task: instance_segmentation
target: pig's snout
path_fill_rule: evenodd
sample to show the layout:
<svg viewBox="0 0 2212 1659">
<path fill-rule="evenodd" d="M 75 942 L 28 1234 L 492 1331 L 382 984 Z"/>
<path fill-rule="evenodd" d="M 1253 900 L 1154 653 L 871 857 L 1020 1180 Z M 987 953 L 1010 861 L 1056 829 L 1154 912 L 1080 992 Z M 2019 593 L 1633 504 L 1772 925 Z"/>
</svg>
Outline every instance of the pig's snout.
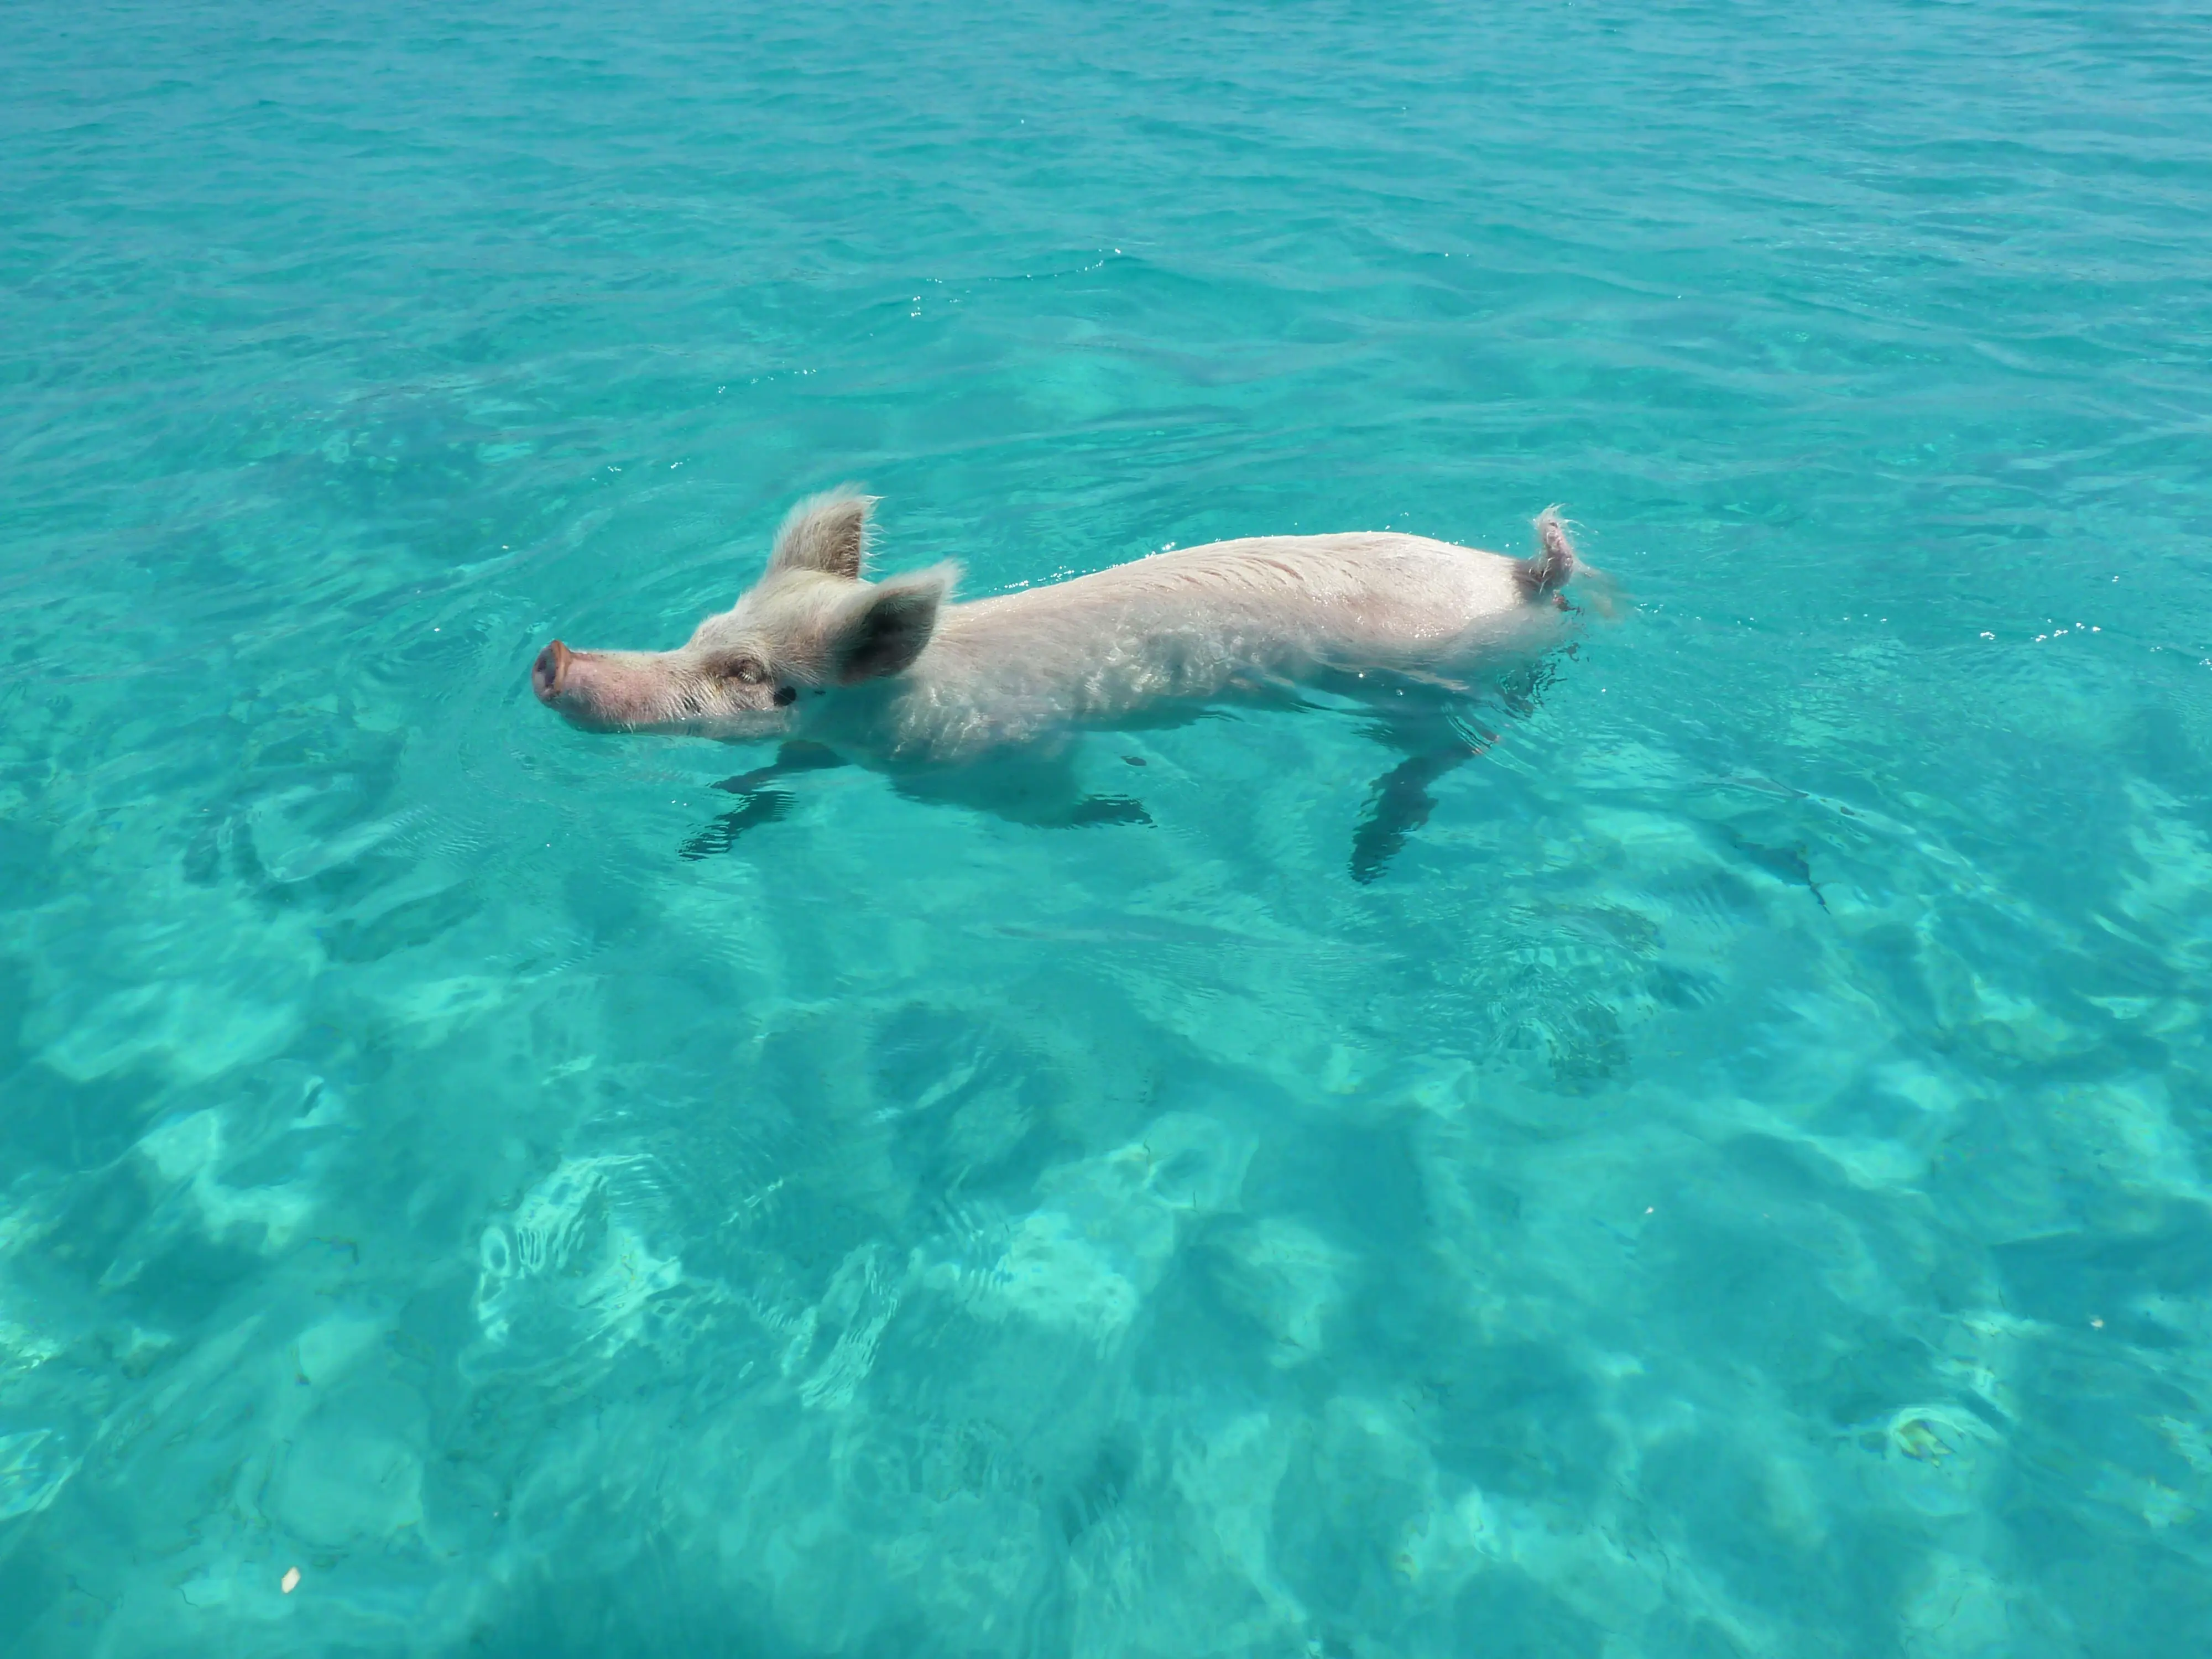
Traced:
<svg viewBox="0 0 2212 1659">
<path fill-rule="evenodd" d="M 562 690 L 573 655 L 565 644 L 556 639 L 545 647 L 537 658 L 532 669 L 532 681 L 534 691 L 542 703 L 551 704 Z"/>
</svg>

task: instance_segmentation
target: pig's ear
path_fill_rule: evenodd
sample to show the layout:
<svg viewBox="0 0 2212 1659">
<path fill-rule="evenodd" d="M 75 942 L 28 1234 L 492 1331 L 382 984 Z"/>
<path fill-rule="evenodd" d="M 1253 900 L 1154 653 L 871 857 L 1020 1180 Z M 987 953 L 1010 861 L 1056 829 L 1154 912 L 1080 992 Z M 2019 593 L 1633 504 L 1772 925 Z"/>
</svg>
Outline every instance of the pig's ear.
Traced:
<svg viewBox="0 0 2212 1659">
<path fill-rule="evenodd" d="M 876 498 L 840 489 L 799 502 L 787 515 L 777 534 L 769 565 L 769 574 L 801 568 L 856 580 L 860 575 L 866 551 L 869 514 Z"/>
<path fill-rule="evenodd" d="M 837 679 L 847 685 L 902 672 L 911 666 L 932 638 L 940 609 L 958 572 L 955 565 L 945 564 L 888 580 L 867 591 L 866 598 L 850 611 L 831 644 L 831 656 Z"/>
</svg>

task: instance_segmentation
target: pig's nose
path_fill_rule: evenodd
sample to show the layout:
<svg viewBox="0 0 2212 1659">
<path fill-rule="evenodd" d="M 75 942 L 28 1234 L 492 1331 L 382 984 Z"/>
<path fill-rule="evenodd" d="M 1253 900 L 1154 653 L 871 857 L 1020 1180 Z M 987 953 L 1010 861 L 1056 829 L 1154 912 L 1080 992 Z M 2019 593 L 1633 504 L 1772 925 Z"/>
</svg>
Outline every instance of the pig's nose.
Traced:
<svg viewBox="0 0 2212 1659">
<path fill-rule="evenodd" d="M 532 679 L 534 691 L 541 702 L 550 703 L 560 692 L 572 655 L 568 647 L 556 638 L 540 653 L 533 664 Z"/>
</svg>

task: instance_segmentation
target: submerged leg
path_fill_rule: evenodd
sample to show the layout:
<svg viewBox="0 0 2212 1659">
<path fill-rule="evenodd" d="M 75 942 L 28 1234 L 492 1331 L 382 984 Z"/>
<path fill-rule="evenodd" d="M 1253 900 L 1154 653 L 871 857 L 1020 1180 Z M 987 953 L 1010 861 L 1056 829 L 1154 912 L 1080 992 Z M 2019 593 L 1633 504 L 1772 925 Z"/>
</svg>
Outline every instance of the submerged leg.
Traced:
<svg viewBox="0 0 2212 1659">
<path fill-rule="evenodd" d="M 793 797 L 781 790 L 747 791 L 743 803 L 732 811 L 726 812 L 689 838 L 679 849 L 679 857 L 687 861 L 696 861 L 727 852 L 741 835 L 758 825 L 780 820 L 790 814 Z"/>
<path fill-rule="evenodd" d="M 1119 824 L 1139 824 L 1150 827 L 1154 822 L 1140 801 L 1127 797 L 1090 796 L 1077 801 L 1059 823 L 1067 827 Z"/>
<path fill-rule="evenodd" d="M 1041 829 L 1109 825 L 1151 825 L 1153 821 L 1139 800 L 1121 796 L 1088 795 L 1082 793 L 1070 750 L 995 755 L 956 767 L 917 769 L 896 776 L 894 787 L 910 799 L 955 804 L 990 813 L 1009 821 Z"/>
<path fill-rule="evenodd" d="M 818 743 L 799 740 L 781 744 L 776 759 L 769 765 L 720 781 L 714 787 L 737 794 L 750 794 L 761 785 L 795 774 L 838 767 L 846 763 L 835 751 Z"/>
<path fill-rule="evenodd" d="M 749 830 L 787 817 L 794 802 L 789 792 L 761 787 L 778 778 L 844 765 L 843 759 L 824 745 L 803 740 L 784 743 L 772 763 L 718 781 L 713 787 L 741 796 L 741 803 L 690 837 L 679 849 L 679 857 L 691 862 L 728 852 L 737 839 Z"/>
<path fill-rule="evenodd" d="M 1353 879 L 1364 884 L 1377 879 L 1412 834 L 1425 823 L 1437 803 L 1429 787 L 1452 770 L 1482 754 L 1497 740 L 1497 734 L 1471 723 L 1469 703 L 1462 698 L 1408 699 L 1395 701 L 1374 729 L 1374 736 L 1407 757 L 1376 781 L 1353 838 L 1349 868 Z M 1520 712 L 1510 695 L 1506 699 L 1509 712 Z"/>
<path fill-rule="evenodd" d="M 1153 826 L 1154 821 L 1140 800 L 1126 797 L 1097 795 L 1060 798 L 1028 792 L 1011 793 L 980 790 L 969 792 L 921 786 L 903 779 L 895 786 L 902 795 L 918 801 L 957 804 L 990 813 L 1006 821 L 1035 828 L 1070 828 L 1114 825 Z"/>
<path fill-rule="evenodd" d="M 1367 808 L 1354 834 L 1349 868 L 1354 880 L 1366 884 L 1379 878 L 1389 860 L 1401 849 L 1408 836 L 1427 821 L 1437 802 L 1427 787 L 1448 772 L 1483 752 L 1484 745 L 1461 737 L 1443 745 L 1412 755 L 1376 781 Z"/>
</svg>

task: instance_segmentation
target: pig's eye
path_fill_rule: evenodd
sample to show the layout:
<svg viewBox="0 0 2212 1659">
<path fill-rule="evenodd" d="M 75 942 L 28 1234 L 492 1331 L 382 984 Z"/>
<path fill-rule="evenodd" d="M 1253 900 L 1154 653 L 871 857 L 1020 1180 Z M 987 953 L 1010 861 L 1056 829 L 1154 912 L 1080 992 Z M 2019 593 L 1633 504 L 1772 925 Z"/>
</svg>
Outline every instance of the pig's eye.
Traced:
<svg viewBox="0 0 2212 1659">
<path fill-rule="evenodd" d="M 758 684 L 767 678 L 766 669 L 756 659 L 746 657 L 734 659 L 726 665 L 725 672 L 726 677 L 747 684 Z"/>
</svg>

